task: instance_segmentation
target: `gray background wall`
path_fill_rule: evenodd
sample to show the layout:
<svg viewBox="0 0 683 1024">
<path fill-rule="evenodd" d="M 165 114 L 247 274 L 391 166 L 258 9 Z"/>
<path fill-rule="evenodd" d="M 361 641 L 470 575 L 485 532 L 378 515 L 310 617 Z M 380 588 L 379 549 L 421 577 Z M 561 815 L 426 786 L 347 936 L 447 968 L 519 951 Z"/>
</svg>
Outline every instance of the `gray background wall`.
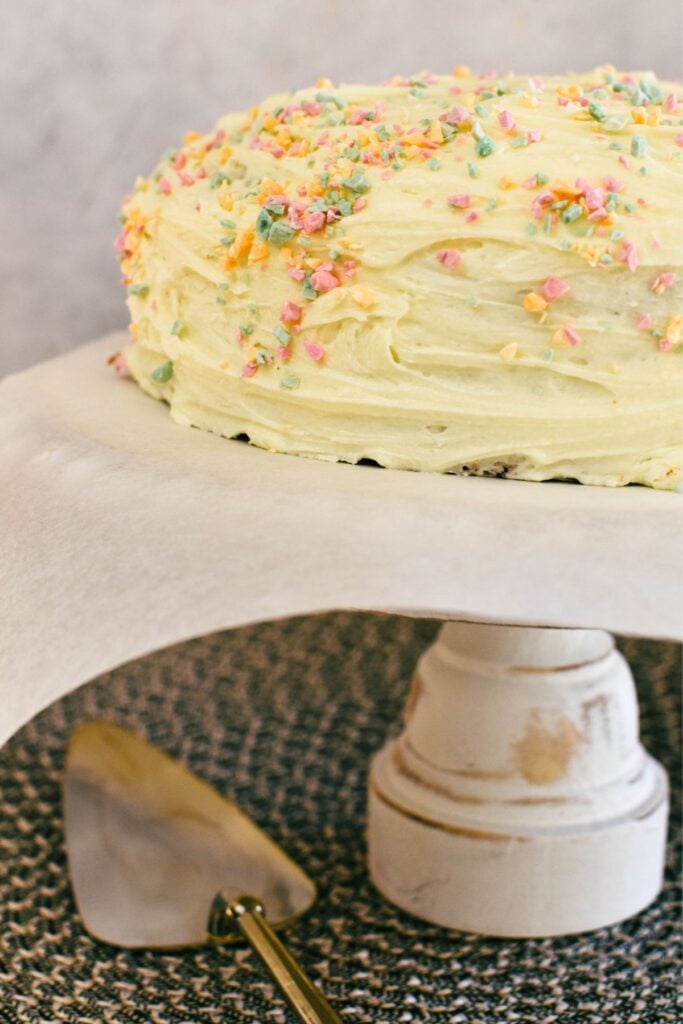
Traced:
<svg viewBox="0 0 683 1024">
<path fill-rule="evenodd" d="M 478 70 L 549 72 L 583 70 L 608 62 L 627 69 L 655 69 L 662 77 L 680 77 L 683 6 L 679 0 L 504 0 L 108 0 L 1 0 L 2 54 L 0 65 L 0 376 L 51 356 L 127 322 L 113 249 L 118 202 L 137 174 L 147 172 L 163 149 L 178 142 L 186 129 L 206 130 L 226 110 L 244 108 L 274 92 L 308 84 L 323 74 L 335 81 L 376 80 L 425 68 L 443 72 L 460 62 Z"/>
</svg>

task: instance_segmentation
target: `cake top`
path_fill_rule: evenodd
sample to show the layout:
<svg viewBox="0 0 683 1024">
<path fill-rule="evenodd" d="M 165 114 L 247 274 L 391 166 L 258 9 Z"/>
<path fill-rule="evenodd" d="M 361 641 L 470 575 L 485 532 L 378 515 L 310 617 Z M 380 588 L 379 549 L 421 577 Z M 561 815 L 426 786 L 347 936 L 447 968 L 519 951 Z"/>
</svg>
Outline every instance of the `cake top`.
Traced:
<svg viewBox="0 0 683 1024">
<path fill-rule="evenodd" d="M 422 249 L 430 251 L 430 267 L 449 277 L 465 270 L 470 291 L 459 298 L 476 309 L 479 283 L 497 274 L 496 258 L 504 259 L 508 281 L 516 252 L 526 252 L 524 279 L 534 283 L 519 299 L 500 358 L 508 362 L 520 355 L 526 325 L 545 328 L 547 352 L 582 345 L 585 331 L 599 330 L 595 322 L 572 322 L 556 311 L 572 285 L 561 268 L 589 267 L 596 283 L 579 273 L 587 311 L 595 304 L 608 274 L 648 275 L 639 293 L 622 290 L 628 327 L 641 345 L 665 354 L 674 350 L 683 338 L 683 320 L 667 302 L 681 264 L 681 171 L 683 167 L 683 119 L 678 87 L 647 73 L 624 74 L 609 66 L 584 74 L 545 78 L 473 74 L 461 66 L 448 75 L 422 74 L 376 86 L 334 86 L 325 78 L 309 88 L 269 98 L 245 114 L 227 114 L 209 134 L 187 133 L 182 147 L 166 155 L 149 178 L 139 179 L 123 207 L 123 230 L 117 242 L 136 331 L 142 318 L 157 314 L 164 278 L 183 276 L 189 292 L 206 297 L 202 322 L 186 323 L 181 302 L 168 329 L 178 345 L 190 331 L 214 332 L 221 305 L 230 305 L 236 350 L 228 358 L 246 378 L 289 359 L 299 334 L 309 360 L 322 363 L 326 351 L 315 339 L 315 326 L 338 319 L 400 314 L 401 294 L 382 287 L 382 272 Z M 491 242 L 485 268 L 476 264 L 478 248 Z M 298 387 L 298 376 L 281 376 L 280 386 Z M 210 346 L 206 354 L 219 363 L 221 352 Z M 529 273 L 529 252 L 537 262 L 537 274 Z"/>
</svg>

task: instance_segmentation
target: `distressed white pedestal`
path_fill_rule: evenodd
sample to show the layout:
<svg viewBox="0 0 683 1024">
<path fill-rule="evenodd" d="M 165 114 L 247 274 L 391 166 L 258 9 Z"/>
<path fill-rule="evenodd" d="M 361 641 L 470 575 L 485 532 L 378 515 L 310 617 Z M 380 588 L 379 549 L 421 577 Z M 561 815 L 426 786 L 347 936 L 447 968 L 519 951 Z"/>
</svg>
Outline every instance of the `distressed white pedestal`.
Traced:
<svg viewBox="0 0 683 1024">
<path fill-rule="evenodd" d="M 416 916 L 453 928 L 500 936 L 546 936 L 589 930 L 614 923 L 646 907 L 661 887 L 668 805 L 666 777 L 660 765 L 647 755 L 638 741 L 638 711 L 631 673 L 608 633 L 598 630 L 528 628 L 448 622 L 418 664 L 406 712 L 405 732 L 376 755 L 370 773 L 369 816 L 370 869 L 375 884 L 387 898 Z"/>
</svg>

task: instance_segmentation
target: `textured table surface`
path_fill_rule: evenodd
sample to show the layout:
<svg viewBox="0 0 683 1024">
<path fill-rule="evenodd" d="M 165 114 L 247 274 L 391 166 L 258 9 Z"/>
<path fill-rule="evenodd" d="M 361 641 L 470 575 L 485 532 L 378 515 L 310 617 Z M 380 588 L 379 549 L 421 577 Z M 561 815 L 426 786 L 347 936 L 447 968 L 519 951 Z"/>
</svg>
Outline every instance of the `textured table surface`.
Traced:
<svg viewBox="0 0 683 1024">
<path fill-rule="evenodd" d="M 369 884 L 365 863 L 365 782 L 369 757 L 396 727 L 416 658 L 434 637 L 437 622 L 357 613 L 335 613 L 243 628 L 182 644 L 108 673 L 48 708 L 0 751 L 0 1021 L 9 1023 L 150 1024 L 250 1021 L 264 1024 L 289 1020 L 251 953 L 247 949 L 196 950 L 173 954 L 120 951 L 93 942 L 80 925 L 67 880 L 58 783 L 67 737 L 76 722 L 102 716 L 145 735 L 233 798 L 311 874 L 320 894 L 312 912 L 288 932 L 289 945 L 346 1021 L 456 1024 L 582 1022 L 589 1024 L 662 1024 L 681 1020 L 683 1003 L 677 1003 L 680 971 L 679 822 L 673 821 L 665 890 L 652 908 L 620 926 L 585 935 L 551 940 L 501 940 L 448 932 L 408 917 L 384 901 Z M 680 650 L 678 645 L 630 640 L 621 645 L 634 670 L 640 695 L 643 741 L 672 774 L 674 812 L 680 805 Z"/>
</svg>

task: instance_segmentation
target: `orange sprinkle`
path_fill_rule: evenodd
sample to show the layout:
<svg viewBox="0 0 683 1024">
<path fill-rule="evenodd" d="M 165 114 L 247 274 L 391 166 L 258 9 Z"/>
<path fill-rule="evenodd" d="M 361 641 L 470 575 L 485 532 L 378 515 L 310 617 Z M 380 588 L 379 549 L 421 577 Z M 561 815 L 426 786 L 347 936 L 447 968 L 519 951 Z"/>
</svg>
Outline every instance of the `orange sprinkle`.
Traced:
<svg viewBox="0 0 683 1024">
<path fill-rule="evenodd" d="M 184 143 L 189 144 L 201 138 L 201 133 L 194 131 L 187 131 L 184 136 Z"/>
<path fill-rule="evenodd" d="M 458 78 L 468 78 L 472 76 L 471 70 L 468 66 L 464 65 L 456 65 L 452 70 L 452 76 Z"/>
<path fill-rule="evenodd" d="M 375 301 L 374 295 L 366 289 L 360 286 L 355 286 L 349 289 L 352 298 L 357 304 L 364 308 L 368 308 L 374 305 Z"/>
<path fill-rule="evenodd" d="M 517 354 L 518 350 L 518 345 L 516 342 L 512 342 L 502 348 L 498 353 L 499 357 L 505 362 L 511 362 Z"/>
<path fill-rule="evenodd" d="M 222 145 L 217 152 L 218 161 L 221 166 L 224 165 L 232 154 L 232 148 L 226 145 Z"/>
<path fill-rule="evenodd" d="M 217 197 L 219 204 L 223 209 L 227 211 L 231 211 L 233 207 L 233 200 L 230 192 L 226 190 L 221 190 L 223 191 L 219 192 Z"/>
<path fill-rule="evenodd" d="M 248 263 L 251 264 L 259 262 L 266 258 L 269 253 L 269 248 L 265 241 L 257 239 L 252 243 L 248 258 Z"/>
<path fill-rule="evenodd" d="M 541 312 L 547 308 L 547 302 L 543 296 L 535 292 L 530 292 L 525 297 L 522 304 L 525 310 L 529 312 Z"/>
</svg>

